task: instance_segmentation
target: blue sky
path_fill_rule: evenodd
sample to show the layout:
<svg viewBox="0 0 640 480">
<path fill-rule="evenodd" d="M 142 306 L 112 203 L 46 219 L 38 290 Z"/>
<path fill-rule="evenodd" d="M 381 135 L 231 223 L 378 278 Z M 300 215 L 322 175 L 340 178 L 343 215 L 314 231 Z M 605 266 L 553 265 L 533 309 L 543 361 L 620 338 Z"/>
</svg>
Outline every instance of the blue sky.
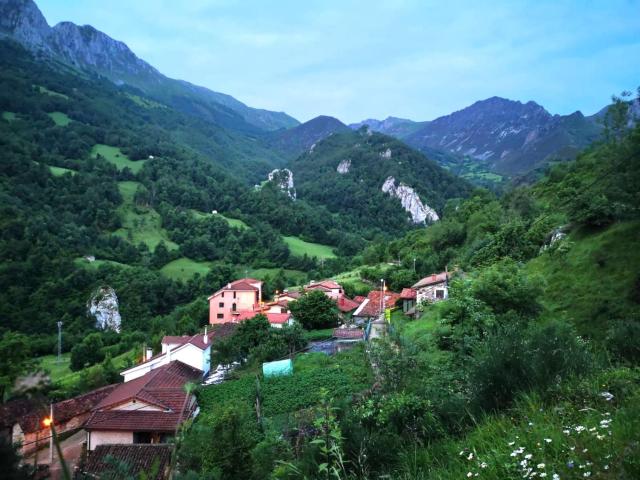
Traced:
<svg viewBox="0 0 640 480">
<path fill-rule="evenodd" d="M 91 25 L 124 42 L 139 56 L 170 77 L 184 79 L 233 96 L 251 106 L 284 111 L 303 121 L 324 113 L 348 122 L 391 115 L 425 121 L 461 109 L 477 100 L 496 95 L 522 101 L 535 100 L 552 113 L 567 114 L 577 110 L 590 115 L 605 105 L 611 94 L 640 86 L 640 1 L 629 0 L 577 1 L 428 1 L 424 0 L 368 1 L 299 0 L 295 1 L 163 0 L 35 0 L 51 25 L 63 20 Z"/>
</svg>

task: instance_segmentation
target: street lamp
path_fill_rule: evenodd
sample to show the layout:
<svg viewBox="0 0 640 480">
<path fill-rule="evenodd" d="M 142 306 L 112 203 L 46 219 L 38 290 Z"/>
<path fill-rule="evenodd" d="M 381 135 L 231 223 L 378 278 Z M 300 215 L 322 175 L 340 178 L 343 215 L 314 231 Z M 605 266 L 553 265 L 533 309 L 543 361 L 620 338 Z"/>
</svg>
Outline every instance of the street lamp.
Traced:
<svg viewBox="0 0 640 480">
<path fill-rule="evenodd" d="M 57 362 L 60 363 L 61 361 L 61 344 L 62 328 L 63 324 L 62 320 L 57 322 L 58 332 L 58 351 Z"/>
</svg>

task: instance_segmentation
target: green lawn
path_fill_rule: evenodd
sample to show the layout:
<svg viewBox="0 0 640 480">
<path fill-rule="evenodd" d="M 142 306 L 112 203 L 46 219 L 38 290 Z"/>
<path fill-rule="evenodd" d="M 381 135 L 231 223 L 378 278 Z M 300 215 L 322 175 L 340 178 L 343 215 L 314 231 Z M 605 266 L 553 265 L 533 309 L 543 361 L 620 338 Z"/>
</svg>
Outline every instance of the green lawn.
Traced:
<svg viewBox="0 0 640 480">
<path fill-rule="evenodd" d="M 306 253 L 308 257 L 317 257 L 318 259 L 335 258 L 336 256 L 331 246 L 314 243 L 304 241 L 297 237 L 289 236 L 283 236 L 283 239 L 290 249 L 292 255 L 297 256 L 302 256 Z"/>
<path fill-rule="evenodd" d="M 68 100 L 68 96 L 64 94 L 50 90 L 43 86 L 38 86 L 38 89 L 41 94 L 44 94 L 60 98 L 64 98 L 64 99 Z"/>
<path fill-rule="evenodd" d="M 273 277 L 279 273 L 280 269 L 278 268 L 260 268 L 256 269 L 248 268 L 246 270 L 249 277 L 250 277 L 262 280 L 267 276 Z M 283 269 L 286 276 L 291 278 L 296 285 L 305 283 L 307 277 L 306 273 L 298 270 Z M 244 269 L 242 272 L 244 276 Z"/>
<path fill-rule="evenodd" d="M 61 176 L 65 174 L 69 173 L 72 175 L 78 174 L 76 170 L 70 169 L 62 167 L 50 166 L 48 166 L 49 169 L 53 176 Z"/>
<path fill-rule="evenodd" d="M 102 144 L 95 144 L 91 151 L 91 156 L 95 158 L 99 155 L 109 162 L 115 165 L 120 171 L 127 167 L 135 174 L 141 170 L 146 160 L 131 161 L 126 155 L 121 152 L 120 148 Z"/>
<path fill-rule="evenodd" d="M 74 259 L 74 264 L 78 267 L 88 269 L 97 269 L 104 265 L 108 265 L 123 268 L 129 268 L 129 265 L 114 261 L 110 260 L 97 259 L 93 262 L 89 262 L 82 257 L 78 257 Z"/>
<path fill-rule="evenodd" d="M 64 113 L 63 112 L 55 111 L 56 112 L 52 112 L 48 113 L 48 115 L 54 122 L 57 126 L 66 126 L 72 121 L 70 117 Z"/>
<path fill-rule="evenodd" d="M 568 248 L 565 253 L 545 253 L 530 261 L 527 266 L 528 272 L 544 277 L 542 302 L 546 309 L 544 316 L 548 318 L 563 318 L 577 325 L 580 333 L 597 338 L 601 338 L 613 319 L 628 319 L 638 307 L 633 303 L 632 296 L 640 269 L 640 249 L 638 245 L 640 221 L 619 223 L 596 233 L 577 232 L 572 234 L 565 241 Z"/>
<path fill-rule="evenodd" d="M 64 353 L 61 358 L 61 363 L 57 362 L 57 355 L 49 355 L 37 358 L 37 365 L 48 373 L 54 386 L 60 388 L 66 388 L 75 386 L 80 381 L 81 373 L 85 371 L 90 371 L 96 367 L 89 367 L 84 370 L 74 372 L 69 368 L 70 362 L 70 353 Z M 131 350 L 113 358 L 114 366 L 119 369 L 123 369 L 130 365 L 137 352 Z"/>
<path fill-rule="evenodd" d="M 126 96 L 139 106 L 146 108 L 166 108 L 166 106 L 152 100 L 135 95 L 127 93 Z"/>
<path fill-rule="evenodd" d="M 232 227 L 240 229 L 247 229 L 251 228 L 242 220 L 228 217 L 219 213 L 217 214 L 207 213 L 192 209 L 191 211 L 196 218 L 200 219 L 204 219 L 209 218 L 215 215 L 223 219 Z"/>
<path fill-rule="evenodd" d="M 211 265 L 207 262 L 198 262 L 185 257 L 183 257 L 172 261 L 163 266 L 160 271 L 165 276 L 174 280 L 181 280 L 185 281 L 191 279 L 195 274 L 199 274 L 204 277 L 211 269 Z"/>
<path fill-rule="evenodd" d="M 153 251 L 158 244 L 163 240 L 168 249 L 177 249 L 178 245 L 170 240 L 166 231 L 162 228 L 160 215 L 152 208 L 146 207 L 141 207 L 134 205 L 133 200 L 135 192 L 140 184 L 139 182 L 126 181 L 118 183 L 119 189 L 123 199 L 123 203 L 118 209 L 122 222 L 122 227 L 116 230 L 115 234 L 135 244 L 143 242 Z"/>
<path fill-rule="evenodd" d="M 7 121 L 10 122 L 15 121 L 17 117 L 16 118 L 16 113 L 7 111 L 3 111 L 2 114 L 2 119 Z"/>
</svg>

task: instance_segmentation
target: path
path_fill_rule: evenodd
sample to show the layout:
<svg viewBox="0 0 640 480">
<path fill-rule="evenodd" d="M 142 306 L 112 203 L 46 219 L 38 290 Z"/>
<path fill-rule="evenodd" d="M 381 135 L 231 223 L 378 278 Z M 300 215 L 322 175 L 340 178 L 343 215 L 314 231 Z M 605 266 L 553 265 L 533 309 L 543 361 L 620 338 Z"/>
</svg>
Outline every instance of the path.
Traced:
<svg viewBox="0 0 640 480">
<path fill-rule="evenodd" d="M 61 442 L 62 452 L 70 472 L 72 476 L 74 467 L 78 462 L 82 452 L 82 445 L 86 439 L 86 433 L 83 429 L 70 436 Z M 54 458 L 50 468 L 50 479 L 55 480 L 63 478 L 62 473 L 62 468 L 61 464 L 58 460 L 58 455 L 54 445 Z M 38 464 L 50 464 L 50 450 L 48 446 L 37 452 Z M 28 464 L 33 464 L 35 459 L 35 454 L 25 457 L 24 462 Z"/>
</svg>

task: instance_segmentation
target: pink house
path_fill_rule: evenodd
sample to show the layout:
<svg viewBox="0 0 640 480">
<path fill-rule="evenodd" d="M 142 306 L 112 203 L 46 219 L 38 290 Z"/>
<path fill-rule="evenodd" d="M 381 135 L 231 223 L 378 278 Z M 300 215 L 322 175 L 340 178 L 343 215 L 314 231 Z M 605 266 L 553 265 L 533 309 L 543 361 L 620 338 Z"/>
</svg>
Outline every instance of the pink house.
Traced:
<svg viewBox="0 0 640 480">
<path fill-rule="evenodd" d="M 209 324 L 234 323 L 238 323 L 240 312 L 253 312 L 259 310 L 262 302 L 262 281 L 250 278 L 244 278 L 228 284 L 213 294 L 208 298 L 209 304 Z"/>
<path fill-rule="evenodd" d="M 321 291 L 326 295 L 332 299 L 337 300 L 344 295 L 344 291 L 340 284 L 332 280 L 324 280 L 319 282 L 315 282 L 313 281 L 304 287 L 305 292 L 316 291 L 316 290 Z"/>
</svg>

